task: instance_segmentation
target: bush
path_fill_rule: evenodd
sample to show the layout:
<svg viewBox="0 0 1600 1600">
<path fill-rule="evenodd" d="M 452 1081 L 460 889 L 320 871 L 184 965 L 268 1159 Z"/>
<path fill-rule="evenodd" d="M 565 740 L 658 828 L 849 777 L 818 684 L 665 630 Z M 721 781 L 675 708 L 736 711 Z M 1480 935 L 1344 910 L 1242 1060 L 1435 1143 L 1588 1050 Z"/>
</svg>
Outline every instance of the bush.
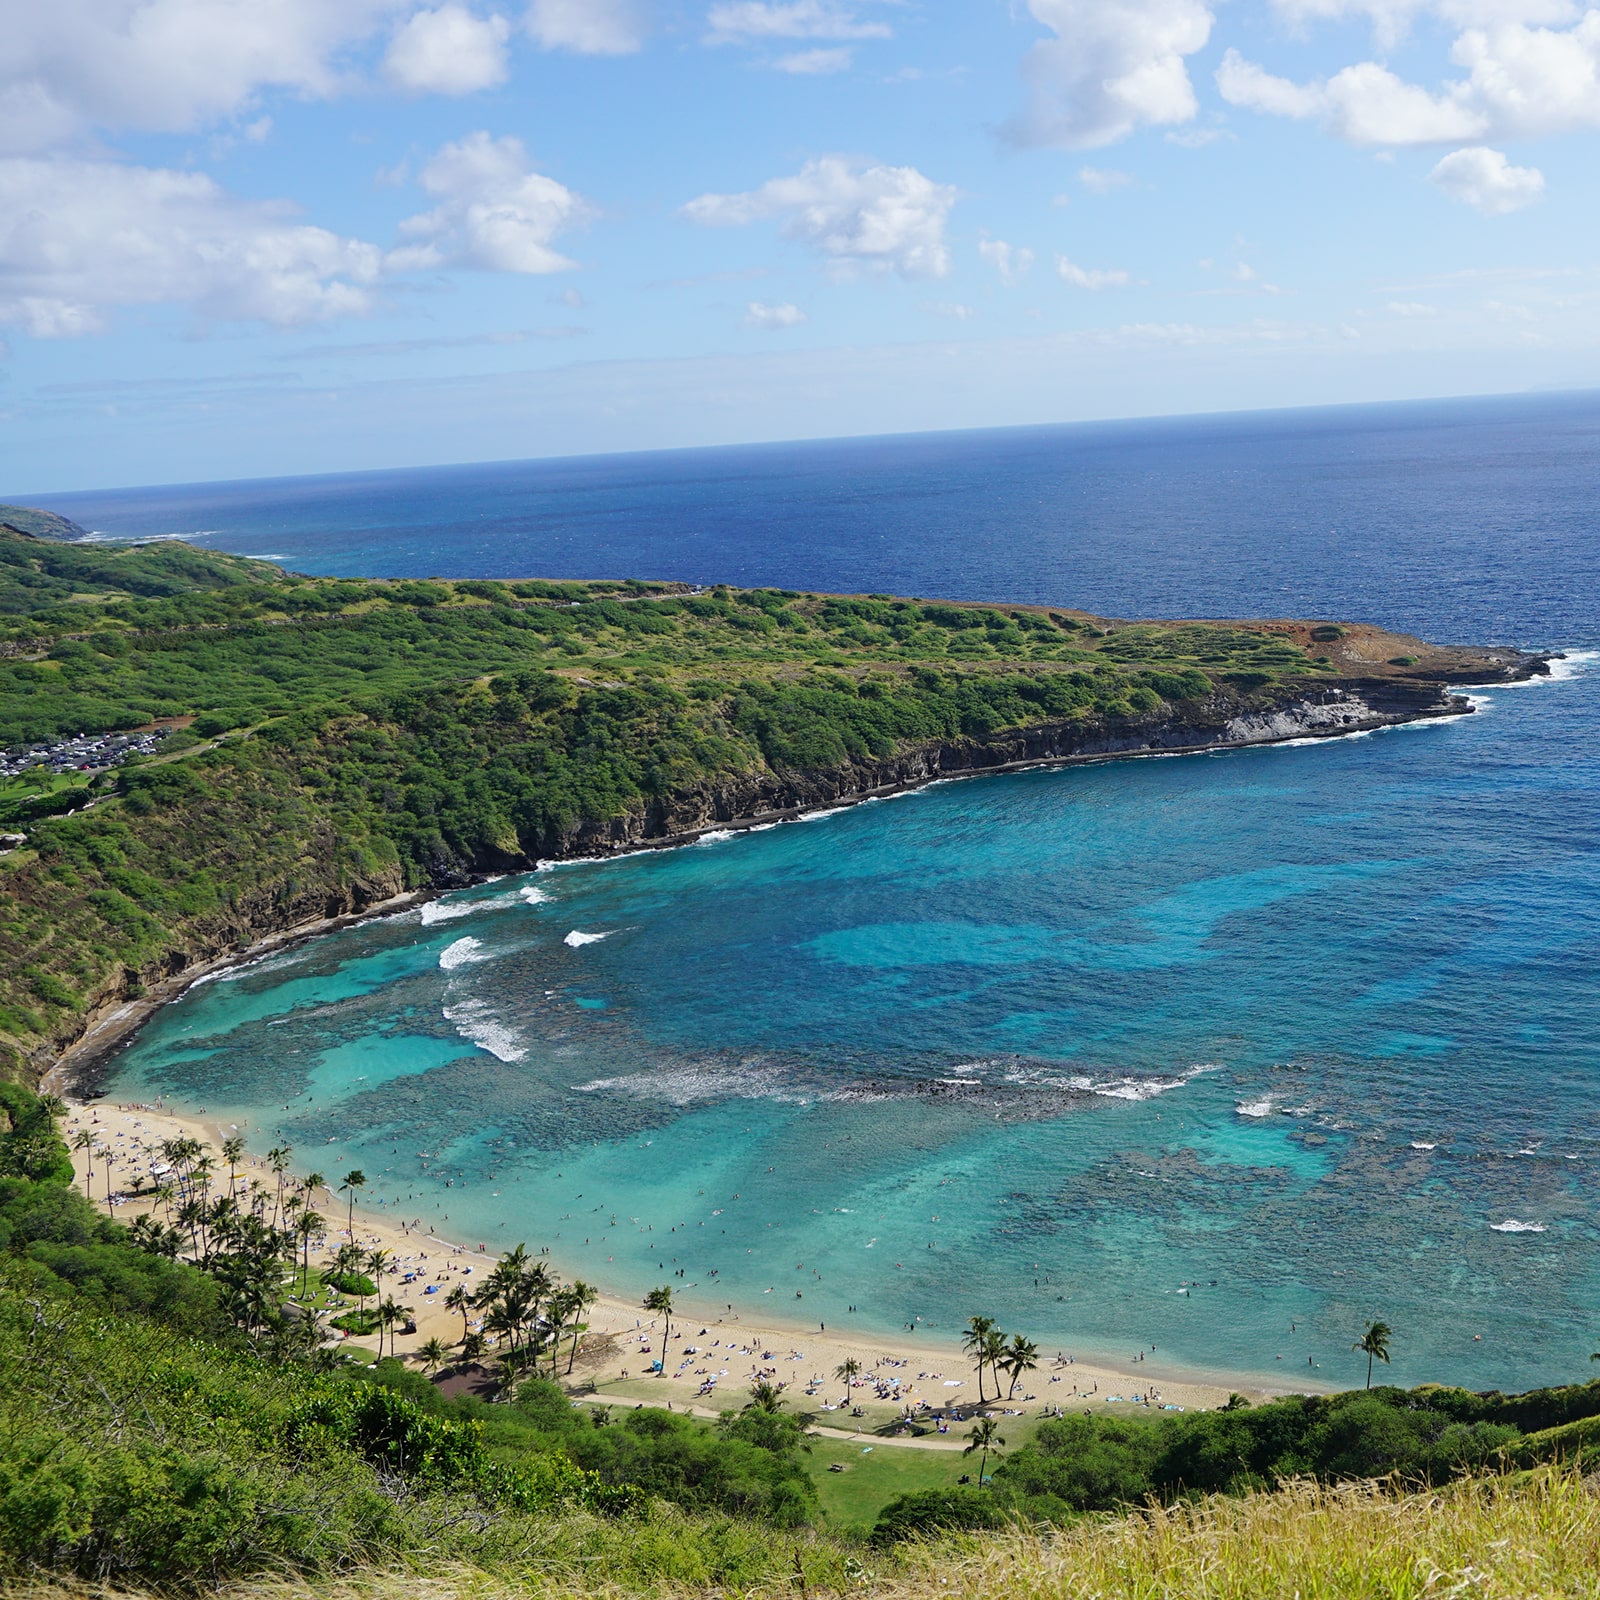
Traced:
<svg viewBox="0 0 1600 1600">
<path fill-rule="evenodd" d="M 958 1487 L 950 1489 L 930 1489 L 899 1497 L 883 1507 L 870 1536 L 873 1543 L 882 1546 L 951 1531 L 993 1529 L 1003 1526 L 1007 1519 L 1006 1512 L 990 1493 L 971 1488 Z"/>
<path fill-rule="evenodd" d="M 372 1297 L 378 1293 L 377 1286 L 370 1278 L 358 1273 L 329 1269 L 323 1271 L 321 1275 L 323 1282 L 329 1287 L 342 1294 L 359 1297 Z"/>
</svg>

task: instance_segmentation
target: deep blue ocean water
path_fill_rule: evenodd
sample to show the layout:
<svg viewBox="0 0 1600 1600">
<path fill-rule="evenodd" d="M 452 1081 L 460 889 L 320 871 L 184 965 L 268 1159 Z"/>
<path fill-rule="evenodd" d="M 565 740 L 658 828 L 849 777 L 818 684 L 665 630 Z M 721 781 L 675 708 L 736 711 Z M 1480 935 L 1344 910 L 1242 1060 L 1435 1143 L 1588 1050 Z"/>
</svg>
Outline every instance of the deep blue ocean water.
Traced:
<svg viewBox="0 0 1600 1600">
<path fill-rule="evenodd" d="M 1348 1346 L 1373 1315 L 1395 1327 L 1393 1377 L 1515 1386 L 1586 1375 L 1600 1324 L 1600 967 L 1597 558 L 1600 553 L 1600 398 L 1568 396 L 695 452 L 44 499 L 106 534 L 210 531 L 214 544 L 320 572 L 649 576 L 1065 603 L 1118 615 L 1318 615 L 1377 621 L 1432 637 L 1568 649 L 1555 681 L 1474 692 L 1475 715 L 1361 738 L 976 780 L 675 851 L 555 867 L 317 941 L 191 990 L 115 1061 L 110 1093 L 207 1107 L 326 1172 L 364 1165 L 385 1205 L 473 1241 L 546 1243 L 565 1269 L 629 1294 L 670 1278 L 694 1304 L 757 1303 L 775 1317 L 946 1334 L 979 1309 L 1053 1347 L 1124 1357 L 1154 1343 L 1161 1364 L 1336 1385 L 1365 1375 Z"/>
</svg>

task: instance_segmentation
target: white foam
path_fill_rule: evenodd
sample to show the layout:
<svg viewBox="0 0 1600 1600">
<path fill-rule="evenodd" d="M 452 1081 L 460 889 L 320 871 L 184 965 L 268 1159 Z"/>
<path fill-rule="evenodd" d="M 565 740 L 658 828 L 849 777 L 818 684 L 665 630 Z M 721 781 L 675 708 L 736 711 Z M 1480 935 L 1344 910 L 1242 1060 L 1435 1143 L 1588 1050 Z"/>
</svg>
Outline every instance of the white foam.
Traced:
<svg viewBox="0 0 1600 1600">
<path fill-rule="evenodd" d="M 1475 687 L 1495 691 L 1533 687 L 1571 680 L 1586 675 L 1591 666 L 1600 658 L 1600 650 L 1576 650 L 1565 653 L 1563 659 L 1549 661 L 1549 672 L 1514 682 L 1487 684 Z"/>
<path fill-rule="evenodd" d="M 569 932 L 563 939 L 564 944 L 573 948 L 577 948 L 601 941 L 609 936 L 612 930 L 590 933 L 575 929 Z"/>
<path fill-rule="evenodd" d="M 606 1091 L 641 1100 L 683 1106 L 701 1101 L 731 1099 L 768 1099 L 792 1103 L 811 1098 L 785 1086 L 775 1072 L 748 1067 L 703 1066 L 690 1063 L 646 1072 L 599 1079 L 573 1085 L 574 1092 L 591 1093 Z"/>
<path fill-rule="evenodd" d="M 503 1062 L 512 1063 L 524 1059 L 528 1052 L 518 1044 L 515 1034 L 488 1011 L 483 1002 L 468 1002 L 458 1006 L 444 1007 L 442 1013 L 462 1037 Z"/>
<path fill-rule="evenodd" d="M 1508 1219 L 1503 1222 L 1490 1225 L 1492 1231 L 1510 1234 L 1531 1233 L 1542 1233 L 1546 1231 L 1545 1226 L 1538 1223 L 1521 1221 L 1514 1219 Z"/>
<path fill-rule="evenodd" d="M 1438 1147 L 1433 1142 L 1412 1141 L 1409 1148 L 1419 1151 L 1431 1151 Z"/>
<path fill-rule="evenodd" d="M 1069 1087 L 1104 1097 L 1134 1102 L 1142 1102 L 1183 1086 L 1199 1076 L 1217 1070 L 1216 1064 L 1201 1064 L 1190 1068 L 1174 1078 L 1140 1078 L 1126 1077 L 1098 1082 L 1084 1075 L 1066 1080 Z"/>
<path fill-rule="evenodd" d="M 698 846 L 710 845 L 730 839 L 736 836 L 736 831 L 731 829 L 714 829 L 703 832 L 695 842 Z"/>
<path fill-rule="evenodd" d="M 486 958 L 479 953 L 484 949 L 481 941 L 469 936 L 464 936 L 447 946 L 439 955 L 438 964 L 442 970 L 451 971 Z"/>
<path fill-rule="evenodd" d="M 522 902 L 531 905 L 549 903 L 553 897 L 546 891 L 534 885 L 524 885 L 517 890 L 518 897 Z"/>
<path fill-rule="evenodd" d="M 1235 1106 L 1236 1115 L 1248 1118 L 1264 1118 L 1270 1115 L 1273 1109 L 1273 1102 L 1269 1097 L 1254 1101 L 1241 1103 Z"/>
<path fill-rule="evenodd" d="M 482 908 L 481 904 L 470 902 L 466 903 L 436 901 L 425 903 L 420 909 L 421 924 L 426 927 L 472 915 Z"/>
<path fill-rule="evenodd" d="M 850 806 L 836 806 L 821 808 L 805 813 L 794 820 L 801 822 L 811 822 L 828 818 L 852 809 Z"/>
</svg>

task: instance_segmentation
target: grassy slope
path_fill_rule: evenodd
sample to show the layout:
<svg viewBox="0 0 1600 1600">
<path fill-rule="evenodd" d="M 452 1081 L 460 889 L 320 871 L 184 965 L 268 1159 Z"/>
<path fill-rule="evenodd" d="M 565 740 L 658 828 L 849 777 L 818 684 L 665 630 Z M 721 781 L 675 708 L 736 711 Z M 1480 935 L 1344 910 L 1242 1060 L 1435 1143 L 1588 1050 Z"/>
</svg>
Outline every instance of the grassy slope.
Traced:
<svg viewBox="0 0 1600 1600">
<path fill-rule="evenodd" d="M 0 792 L 0 827 L 20 817 L 30 843 L 0 860 L 0 1071 L 24 1075 L 77 1035 L 93 1008 L 129 997 L 199 957 L 224 953 L 270 930 L 482 869 L 513 867 L 618 825 L 659 832 L 647 819 L 717 792 L 758 802 L 797 773 L 834 773 L 930 742 L 972 740 L 1041 721 L 1106 726 L 1214 691 L 1258 699 L 1285 679 L 1328 679 L 1302 625 L 1113 624 L 1071 612 L 744 591 L 688 598 L 663 585 L 370 582 L 308 578 L 174 544 L 86 549 L 0 535 L 0 743 L 132 726 L 158 716 L 195 716 L 196 750 L 66 789 L 51 804 L 95 805 L 68 820 L 43 821 L 19 787 Z"/>
<path fill-rule="evenodd" d="M 998 1600 L 1427 1600 L 1448 1595 L 1463 1600 L 1578 1600 L 1596 1595 L 1600 1556 L 1600 1503 L 1584 1480 L 1559 1471 L 1543 1471 L 1521 1479 L 1473 1479 L 1422 1495 L 1375 1483 L 1323 1490 L 1310 1486 L 1086 1522 L 1066 1530 L 947 1537 L 896 1555 L 831 1549 L 811 1541 L 768 1539 L 766 1562 L 696 1577 L 690 1571 L 699 1550 L 676 1548 L 675 1528 L 626 1542 L 562 1520 L 547 1521 L 538 1545 L 510 1570 L 453 1561 L 441 1552 L 405 1567 L 377 1568 L 312 1581 L 271 1577 L 207 1587 L 220 1600 L 501 1600 L 534 1595 L 555 1600 L 650 1595 L 662 1600 L 803 1593 L 793 1574 L 793 1554 L 801 1550 L 810 1595 L 851 1595 L 863 1600 Z M 11 1589 L 50 1600 L 104 1593 L 89 1586 L 39 1579 Z"/>
<path fill-rule="evenodd" d="M 89 531 L 70 519 L 42 509 L 0 503 L 0 522 L 38 538 L 62 540 L 82 539 L 89 536 Z"/>
</svg>

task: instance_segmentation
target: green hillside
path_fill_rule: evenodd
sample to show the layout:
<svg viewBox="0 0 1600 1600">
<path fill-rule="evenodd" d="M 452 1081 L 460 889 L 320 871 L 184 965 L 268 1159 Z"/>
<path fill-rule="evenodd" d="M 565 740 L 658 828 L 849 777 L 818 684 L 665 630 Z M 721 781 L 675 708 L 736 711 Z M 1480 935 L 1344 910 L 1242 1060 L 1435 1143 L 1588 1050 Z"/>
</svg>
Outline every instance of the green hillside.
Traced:
<svg viewBox="0 0 1600 1600">
<path fill-rule="evenodd" d="M 91 537 L 91 533 L 72 520 L 38 508 L 6 504 L 0 504 L 0 523 L 19 531 L 42 539 L 61 540 L 73 540 Z"/>
<path fill-rule="evenodd" d="M 189 724 L 130 760 L 75 750 L 0 778 L 0 829 L 26 833 L 25 845 L 0 855 L 0 1072 L 27 1078 L 78 1035 L 94 1008 L 135 996 L 168 974 L 320 915 L 621 839 L 644 839 L 883 782 L 901 757 L 928 750 L 979 751 L 1042 726 L 1105 742 L 1204 715 L 1214 723 L 1336 676 L 1302 624 L 1122 624 L 1062 610 L 653 584 L 312 579 L 178 544 L 66 547 L 0 531 L 0 747 L 15 750 L 166 721 Z"/>
</svg>

